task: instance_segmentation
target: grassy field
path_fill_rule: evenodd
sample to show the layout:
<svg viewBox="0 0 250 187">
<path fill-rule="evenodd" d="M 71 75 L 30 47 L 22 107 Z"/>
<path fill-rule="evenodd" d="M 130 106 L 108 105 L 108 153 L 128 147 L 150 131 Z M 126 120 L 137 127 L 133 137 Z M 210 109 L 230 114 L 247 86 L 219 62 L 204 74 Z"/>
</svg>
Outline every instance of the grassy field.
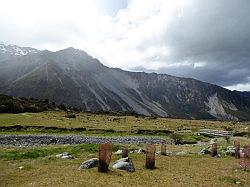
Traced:
<svg viewBox="0 0 250 187">
<path fill-rule="evenodd" d="M 85 170 L 78 170 L 78 168 L 83 161 L 93 157 L 97 157 L 97 145 L 90 145 L 60 146 L 53 146 L 30 148 L 16 148 L 10 147 L 0 148 L 0 186 L 250 186 L 250 172 L 239 169 L 238 161 L 233 157 L 229 157 L 213 158 L 209 156 L 199 155 L 197 153 L 203 146 L 179 145 L 181 146 L 172 145 L 168 145 L 167 149 L 175 153 L 179 151 L 185 151 L 189 154 L 186 156 L 175 156 L 171 157 L 156 155 L 156 164 L 157 168 L 153 170 L 148 170 L 144 168 L 145 160 L 145 155 L 133 153 L 130 156 L 136 168 L 136 172 L 130 173 L 123 171 L 111 169 L 109 173 L 99 173 L 96 168 Z M 68 151 L 76 158 L 72 160 L 61 160 L 56 158 L 55 155 L 64 151 Z M 133 149 L 143 147 L 145 145 L 132 145 L 128 148 Z M 119 159 L 119 156 L 113 154 L 112 161 Z M 114 151 L 118 149 L 120 145 L 114 146 Z"/>
<path fill-rule="evenodd" d="M 194 120 L 176 119 L 160 118 L 144 117 L 124 116 L 120 116 L 101 115 L 86 113 L 77 113 L 75 118 L 67 118 L 65 112 L 44 112 L 40 113 L 33 113 L 11 114 L 0 114 L 0 127 L 3 126 L 21 125 L 24 126 L 43 126 L 47 127 L 70 128 L 79 128 L 96 129 L 94 130 L 101 129 L 112 130 L 122 132 L 129 132 L 139 130 L 159 130 L 182 131 L 191 131 L 195 132 L 203 128 L 208 128 L 226 130 L 232 130 L 241 132 L 245 132 L 247 127 L 250 127 L 250 122 L 234 122 L 216 121 Z"/>
<path fill-rule="evenodd" d="M 109 173 L 98 173 L 96 168 L 88 170 L 78 170 L 78 168 L 83 161 L 93 157 L 97 157 L 98 145 L 88 144 L 69 146 L 70 145 L 60 146 L 20 147 L 0 147 L 0 186 L 250 186 L 250 172 L 239 168 L 238 160 L 233 157 L 223 156 L 219 158 L 215 158 L 205 155 L 198 154 L 202 148 L 208 146 L 208 141 L 210 138 L 199 136 L 194 134 L 203 128 L 238 131 L 243 134 L 245 137 L 233 137 L 229 143 L 223 138 L 218 139 L 220 151 L 229 145 L 232 145 L 234 140 L 237 139 L 241 141 L 241 145 L 250 144 L 250 139 L 246 136 L 250 125 L 250 122 L 230 122 L 176 119 L 124 116 L 99 115 L 87 113 L 77 113 L 75 118 L 68 118 L 66 112 L 43 112 L 41 113 L 5 114 L 0 114 L 0 134 L 45 133 L 70 133 L 113 136 L 114 135 L 150 135 L 159 136 L 169 139 L 174 132 L 181 134 L 185 142 L 194 143 L 198 140 L 206 141 L 205 145 L 167 145 L 167 150 L 172 151 L 174 154 L 181 151 L 188 153 L 186 156 L 174 156 L 170 157 L 158 155 L 156 157 L 156 164 L 157 168 L 154 170 L 148 170 L 144 168 L 145 160 L 145 155 L 133 153 L 130 156 L 136 168 L 136 172 L 130 173 L 111 169 Z M 76 158 L 72 160 L 61 160 L 56 158 L 55 155 L 66 151 L 70 153 Z M 145 147 L 145 145 L 126 145 L 132 150 Z M 16 125 L 20 125 L 26 128 L 20 130 L 16 129 L 7 129 L 5 128 Z M 113 145 L 113 151 L 115 151 L 125 145 Z M 118 160 L 119 156 L 112 155 L 112 161 Z"/>
</svg>

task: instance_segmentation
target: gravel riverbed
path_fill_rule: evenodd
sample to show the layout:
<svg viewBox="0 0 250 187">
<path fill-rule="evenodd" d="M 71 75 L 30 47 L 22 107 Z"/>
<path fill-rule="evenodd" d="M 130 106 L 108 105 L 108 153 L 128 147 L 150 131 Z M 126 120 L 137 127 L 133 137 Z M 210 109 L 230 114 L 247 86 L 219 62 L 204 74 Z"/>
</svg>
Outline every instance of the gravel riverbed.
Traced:
<svg viewBox="0 0 250 187">
<path fill-rule="evenodd" d="M 159 144 L 163 142 L 167 143 L 169 143 L 164 140 L 160 138 L 154 137 L 131 136 L 129 137 L 105 137 L 93 136 L 71 135 L 0 135 L 0 146 L 5 146 L 9 145 L 16 146 L 32 146 L 41 145 L 72 144 L 88 144 L 90 143 L 97 144 L 110 142 L 116 144 L 147 144 L 145 143 Z"/>
</svg>

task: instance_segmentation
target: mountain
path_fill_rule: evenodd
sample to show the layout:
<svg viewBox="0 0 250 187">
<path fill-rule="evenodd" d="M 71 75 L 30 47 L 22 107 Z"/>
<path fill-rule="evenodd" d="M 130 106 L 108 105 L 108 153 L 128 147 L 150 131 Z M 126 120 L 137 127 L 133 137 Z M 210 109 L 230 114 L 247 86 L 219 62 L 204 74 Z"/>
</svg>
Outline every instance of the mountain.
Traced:
<svg viewBox="0 0 250 187">
<path fill-rule="evenodd" d="M 10 55 L 11 57 L 0 60 L 0 93 L 14 96 L 31 97 L 39 99 L 48 99 L 59 104 L 62 103 L 88 111 L 129 111 L 150 116 L 156 116 L 180 118 L 201 119 L 243 120 L 250 120 L 250 94 L 236 91 L 231 91 L 221 87 L 189 78 L 181 78 L 164 74 L 125 71 L 115 68 L 109 68 L 101 64 L 99 60 L 90 56 L 83 51 L 72 48 L 68 48 L 56 52 L 52 52 L 47 50 L 41 51 L 35 50 L 24 55 Z"/>
<path fill-rule="evenodd" d="M 21 47 L 14 45 L 6 44 L 2 42 L 0 42 L 0 62 L 8 59 L 26 55 L 39 52 L 39 50 L 33 48 L 27 47 Z"/>
</svg>

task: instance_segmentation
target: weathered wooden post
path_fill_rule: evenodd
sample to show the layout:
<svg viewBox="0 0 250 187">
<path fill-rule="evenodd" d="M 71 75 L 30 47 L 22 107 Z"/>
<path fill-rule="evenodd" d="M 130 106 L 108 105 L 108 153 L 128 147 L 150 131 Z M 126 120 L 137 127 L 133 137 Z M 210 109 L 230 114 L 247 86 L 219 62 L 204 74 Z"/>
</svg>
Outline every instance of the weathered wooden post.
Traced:
<svg viewBox="0 0 250 187">
<path fill-rule="evenodd" d="M 234 141 L 235 154 L 235 158 L 238 159 L 240 159 L 240 141 L 236 141 L 238 140 Z"/>
<path fill-rule="evenodd" d="M 241 155 L 240 153 L 241 158 L 240 161 L 240 165 L 244 170 L 249 169 L 250 169 L 250 147 L 249 145 L 245 145 L 243 148 Z"/>
<path fill-rule="evenodd" d="M 212 143 L 211 146 L 211 156 L 215 157 L 216 156 L 218 155 L 217 147 L 217 143 Z"/>
<path fill-rule="evenodd" d="M 128 151 L 129 153 L 128 148 L 123 148 L 122 151 L 122 158 L 124 158 L 128 157 Z"/>
<path fill-rule="evenodd" d="M 110 169 L 108 169 L 110 161 L 111 161 L 112 151 L 112 144 L 110 143 L 106 143 L 104 144 L 100 144 L 99 147 L 99 154 L 98 171 L 101 172 L 106 172 Z"/>
<path fill-rule="evenodd" d="M 167 144 L 163 143 L 161 145 L 161 155 L 162 155 L 166 156 L 166 145 Z"/>
<path fill-rule="evenodd" d="M 153 144 L 148 144 L 146 148 L 146 162 L 145 167 L 148 169 L 154 169 L 155 167 L 155 158 L 156 146 Z"/>
</svg>

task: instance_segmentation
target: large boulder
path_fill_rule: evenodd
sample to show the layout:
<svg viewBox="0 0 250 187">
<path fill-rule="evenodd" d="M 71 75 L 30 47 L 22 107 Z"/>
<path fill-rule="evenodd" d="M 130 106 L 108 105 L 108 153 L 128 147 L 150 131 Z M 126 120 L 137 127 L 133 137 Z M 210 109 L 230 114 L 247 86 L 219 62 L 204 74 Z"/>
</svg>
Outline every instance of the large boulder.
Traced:
<svg viewBox="0 0 250 187">
<path fill-rule="evenodd" d="M 128 158 L 130 157 L 125 157 L 127 158 L 122 158 L 114 162 L 113 166 L 112 167 L 112 168 L 117 169 L 124 170 L 130 172 L 134 172 L 135 170 L 133 163 L 131 159 Z"/>
<path fill-rule="evenodd" d="M 112 166 L 114 169 L 118 169 L 123 170 L 130 172 L 134 172 L 135 170 L 134 166 L 132 162 L 126 162 L 122 161 L 120 162 L 119 162 L 115 164 Z"/>
<path fill-rule="evenodd" d="M 98 165 L 98 158 L 92 158 L 84 162 L 80 165 L 79 170 L 82 169 L 89 169 L 95 167 L 99 166 Z"/>
</svg>

